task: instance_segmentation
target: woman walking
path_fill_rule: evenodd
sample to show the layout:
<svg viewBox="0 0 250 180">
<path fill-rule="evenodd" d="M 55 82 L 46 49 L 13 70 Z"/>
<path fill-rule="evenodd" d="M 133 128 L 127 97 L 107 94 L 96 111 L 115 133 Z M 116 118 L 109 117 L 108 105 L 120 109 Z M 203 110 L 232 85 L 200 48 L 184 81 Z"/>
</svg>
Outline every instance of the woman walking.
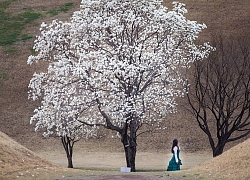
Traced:
<svg viewBox="0 0 250 180">
<path fill-rule="evenodd" d="M 179 158 L 180 149 L 178 145 L 178 141 L 179 140 L 175 139 L 174 138 L 172 146 L 171 151 L 173 155 L 170 161 L 169 160 L 169 164 L 167 168 L 167 171 L 175 171 L 180 170 L 180 165 L 182 165 L 182 163 L 180 157 Z"/>
</svg>

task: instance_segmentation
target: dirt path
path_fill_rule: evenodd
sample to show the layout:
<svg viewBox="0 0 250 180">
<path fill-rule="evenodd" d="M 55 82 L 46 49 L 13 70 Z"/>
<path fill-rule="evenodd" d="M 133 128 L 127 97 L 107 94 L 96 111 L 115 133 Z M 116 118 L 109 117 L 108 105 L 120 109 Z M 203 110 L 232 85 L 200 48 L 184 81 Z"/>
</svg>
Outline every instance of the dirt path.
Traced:
<svg viewBox="0 0 250 180">
<path fill-rule="evenodd" d="M 75 180 L 123 180 L 127 179 L 136 180 L 179 180 L 184 179 L 177 174 L 171 172 L 167 172 L 166 169 L 168 162 L 171 157 L 171 154 L 158 153 L 148 152 L 138 152 L 136 158 L 136 165 L 137 173 L 126 173 L 120 172 L 120 167 L 124 167 L 126 163 L 125 162 L 124 154 L 121 152 L 117 153 L 99 152 L 75 152 L 73 156 L 73 160 L 74 168 L 79 170 L 78 173 L 70 174 L 64 176 L 60 179 Z M 180 170 L 187 170 L 212 158 L 211 154 L 207 152 L 189 153 L 182 152 L 180 154 L 183 164 Z M 62 151 L 49 152 L 41 151 L 42 152 L 37 152 L 40 156 L 50 161 L 63 166 L 67 168 L 67 161 L 65 153 Z"/>
<path fill-rule="evenodd" d="M 106 170 L 120 170 L 120 167 L 124 167 L 126 164 L 124 154 L 121 152 L 117 153 L 99 152 L 74 152 L 73 159 L 74 168 L 77 168 L 91 170 L 99 170 L 97 169 Z M 137 170 L 142 171 L 148 170 L 152 171 L 156 171 L 165 170 L 172 155 L 170 154 L 147 152 L 138 152 L 136 158 L 136 164 Z M 181 152 L 180 156 L 182 160 L 183 164 L 181 167 L 182 170 L 185 170 L 202 163 L 212 158 L 211 153 L 207 152 L 187 153 Z M 67 161 L 65 153 L 62 151 L 48 152 L 42 151 L 36 153 L 46 159 L 57 164 L 67 167 Z"/>
<path fill-rule="evenodd" d="M 102 180 L 182 180 L 182 178 L 180 176 L 168 175 L 133 175 L 128 175 L 125 174 L 121 175 L 96 175 L 88 176 L 84 175 L 84 176 L 79 175 L 71 177 L 66 177 L 67 180 Z"/>
</svg>

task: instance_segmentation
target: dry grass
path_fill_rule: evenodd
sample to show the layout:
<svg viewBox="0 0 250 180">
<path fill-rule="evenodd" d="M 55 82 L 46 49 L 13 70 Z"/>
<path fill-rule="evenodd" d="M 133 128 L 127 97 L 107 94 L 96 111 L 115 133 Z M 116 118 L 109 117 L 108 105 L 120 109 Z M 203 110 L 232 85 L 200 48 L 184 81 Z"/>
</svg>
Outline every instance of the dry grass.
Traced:
<svg viewBox="0 0 250 180">
<path fill-rule="evenodd" d="M 217 157 L 213 158 L 213 159 L 191 169 L 190 170 L 190 171 L 198 176 L 211 177 L 209 178 L 216 179 L 221 179 L 234 180 L 238 179 L 242 180 L 246 180 L 250 179 L 250 151 L 249 153 L 250 145 L 250 139 L 247 140 L 237 145 L 226 151 L 221 155 Z"/>
<path fill-rule="evenodd" d="M 0 132 L 0 173 L 0 179 L 15 179 L 20 177 L 22 179 L 36 178 L 40 176 L 42 174 L 46 176 L 46 174 L 50 174 L 47 172 L 56 172 L 57 170 L 61 170 L 63 169 L 56 165 L 44 160 L 28 149 L 22 146 L 2 132 Z"/>
<path fill-rule="evenodd" d="M 78 175 L 82 173 L 85 174 L 89 174 L 82 170 L 72 169 L 66 168 L 51 162 L 42 158 L 35 153 L 21 145 L 5 134 L 0 131 L 0 180 L 11 180 L 15 179 L 22 180 L 43 180 L 62 179 L 66 176 L 70 177 L 74 175 Z"/>
<path fill-rule="evenodd" d="M 245 36 L 246 33 L 249 33 L 250 25 L 249 19 L 250 13 L 249 14 L 250 4 L 250 0 L 239 0 L 241 1 L 233 0 L 182 0 L 181 2 L 185 4 L 188 11 L 187 17 L 191 20 L 194 20 L 200 23 L 204 23 L 207 25 L 207 29 L 206 29 L 201 33 L 200 38 L 210 41 L 211 35 L 213 35 L 216 33 L 220 33 L 233 36 Z M 164 2 L 168 7 L 172 7 L 171 4 L 172 1 L 164 0 Z"/>
</svg>

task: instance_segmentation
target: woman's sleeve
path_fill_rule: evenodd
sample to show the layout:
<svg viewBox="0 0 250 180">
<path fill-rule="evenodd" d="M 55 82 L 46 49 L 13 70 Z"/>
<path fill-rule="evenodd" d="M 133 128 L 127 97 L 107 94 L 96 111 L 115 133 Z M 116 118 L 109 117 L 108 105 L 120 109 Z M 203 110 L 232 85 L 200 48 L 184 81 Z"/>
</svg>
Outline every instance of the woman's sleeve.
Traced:
<svg viewBox="0 0 250 180">
<path fill-rule="evenodd" d="M 174 150 L 174 154 L 176 163 L 178 163 L 178 159 L 177 154 L 178 148 L 176 146 L 172 149 Z"/>
</svg>

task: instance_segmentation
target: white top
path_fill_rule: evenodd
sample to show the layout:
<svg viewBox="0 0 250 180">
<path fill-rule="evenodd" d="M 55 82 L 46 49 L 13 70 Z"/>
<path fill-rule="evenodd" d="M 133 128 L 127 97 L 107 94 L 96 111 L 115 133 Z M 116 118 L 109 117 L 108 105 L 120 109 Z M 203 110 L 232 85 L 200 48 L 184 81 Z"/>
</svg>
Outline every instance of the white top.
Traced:
<svg viewBox="0 0 250 180">
<path fill-rule="evenodd" d="M 173 149 L 176 163 L 178 163 L 178 159 L 177 155 L 178 147 L 176 145 Z"/>
</svg>

